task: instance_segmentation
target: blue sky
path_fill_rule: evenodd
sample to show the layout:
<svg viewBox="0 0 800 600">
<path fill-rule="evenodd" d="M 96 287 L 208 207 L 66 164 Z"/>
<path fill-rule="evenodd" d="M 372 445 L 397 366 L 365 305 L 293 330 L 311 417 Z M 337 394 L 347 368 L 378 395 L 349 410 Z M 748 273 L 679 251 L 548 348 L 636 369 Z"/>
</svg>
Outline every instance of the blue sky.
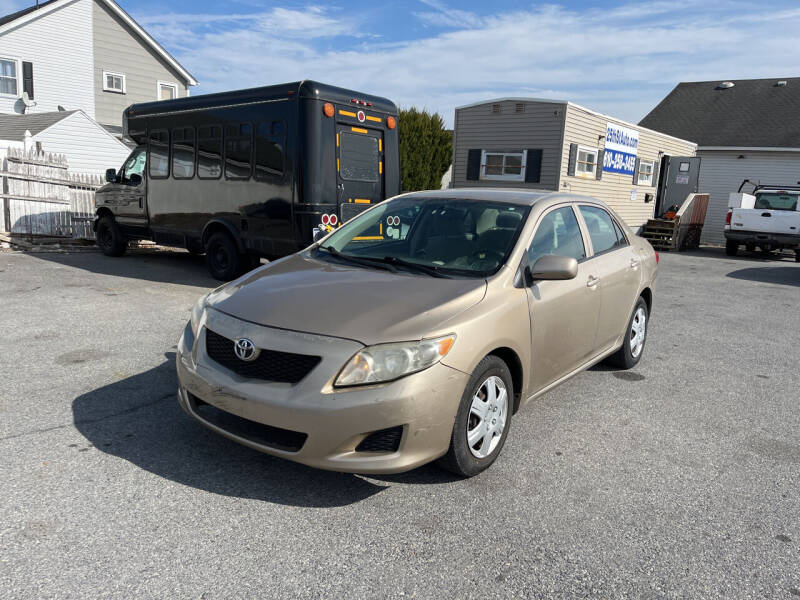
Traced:
<svg viewBox="0 0 800 600">
<path fill-rule="evenodd" d="M 196 76 L 201 85 L 192 94 L 309 78 L 389 97 L 403 106 L 415 105 L 440 112 L 450 124 L 455 106 L 494 97 L 524 96 L 566 99 L 630 121 L 637 121 L 680 81 L 800 76 L 800 44 L 796 43 L 800 22 L 800 4 L 795 0 L 656 0 L 588 2 L 584 0 L 543 2 L 497 1 L 397 0 L 319 3 L 297 1 L 117 0 Z M 28 3 L 32 0 L 0 0 L 0 8 Z"/>
</svg>

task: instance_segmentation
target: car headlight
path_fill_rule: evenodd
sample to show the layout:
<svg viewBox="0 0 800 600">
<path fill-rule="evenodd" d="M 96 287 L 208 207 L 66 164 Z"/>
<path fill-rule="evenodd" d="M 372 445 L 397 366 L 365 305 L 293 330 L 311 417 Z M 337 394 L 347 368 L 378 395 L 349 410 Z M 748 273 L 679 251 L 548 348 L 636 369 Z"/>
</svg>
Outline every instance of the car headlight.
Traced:
<svg viewBox="0 0 800 600">
<path fill-rule="evenodd" d="M 192 308 L 191 315 L 191 328 L 195 337 L 197 336 L 199 325 L 207 304 L 208 294 L 199 299 Z"/>
<path fill-rule="evenodd" d="M 442 337 L 412 342 L 385 344 L 372 346 L 362 349 L 351 358 L 338 375 L 334 385 L 340 387 L 386 382 L 429 368 L 441 360 L 451 349 L 456 339 L 455 333 Z"/>
</svg>

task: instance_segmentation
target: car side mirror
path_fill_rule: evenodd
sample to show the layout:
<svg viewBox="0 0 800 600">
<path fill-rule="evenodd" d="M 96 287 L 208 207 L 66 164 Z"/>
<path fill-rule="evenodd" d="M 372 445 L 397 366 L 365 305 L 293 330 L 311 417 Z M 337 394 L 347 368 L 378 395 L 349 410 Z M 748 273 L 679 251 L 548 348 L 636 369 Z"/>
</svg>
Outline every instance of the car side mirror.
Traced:
<svg viewBox="0 0 800 600">
<path fill-rule="evenodd" d="M 313 242 L 317 242 L 319 241 L 326 236 L 328 232 L 315 227 L 313 230 Z"/>
<path fill-rule="evenodd" d="M 142 182 L 142 176 L 138 174 L 132 174 L 129 179 L 129 182 L 131 186 L 138 187 Z"/>
<path fill-rule="evenodd" d="M 562 256 L 550 255 L 546 255 L 539 258 L 532 267 L 529 267 L 529 274 L 528 281 L 531 282 L 539 280 L 568 280 L 573 279 L 577 276 L 578 264 L 576 258 Z"/>
<path fill-rule="evenodd" d="M 106 170 L 106 181 L 110 183 L 115 183 L 117 179 L 117 174 L 115 169 L 111 168 Z"/>
</svg>

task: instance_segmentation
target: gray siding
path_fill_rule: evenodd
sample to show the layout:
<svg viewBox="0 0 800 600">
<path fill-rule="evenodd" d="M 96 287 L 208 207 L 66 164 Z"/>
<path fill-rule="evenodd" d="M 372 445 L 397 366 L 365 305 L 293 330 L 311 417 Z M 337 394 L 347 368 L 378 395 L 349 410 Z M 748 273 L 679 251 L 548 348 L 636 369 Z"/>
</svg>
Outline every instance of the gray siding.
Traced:
<svg viewBox="0 0 800 600">
<path fill-rule="evenodd" d="M 153 101 L 157 99 L 158 81 L 177 84 L 179 98 L 187 95 L 187 82 L 132 31 L 115 15 L 99 2 L 93 1 L 94 66 L 95 110 L 96 120 L 105 125 L 122 126 L 122 111 L 128 106 L 135 103 Z M 126 94 L 103 91 L 103 70 L 124 73 L 126 77 Z"/>
<path fill-rule="evenodd" d="M 639 144 L 637 157 L 642 160 L 659 162 L 659 152 L 673 156 L 694 156 L 696 147 L 694 143 L 675 138 L 639 127 L 596 113 L 575 105 L 570 104 L 567 108 L 567 114 L 561 166 L 561 190 L 592 196 L 605 202 L 615 210 L 625 220 L 626 224 L 635 230 L 644 224 L 648 219 L 653 217 L 655 202 L 645 203 L 645 194 L 651 194 L 654 201 L 657 188 L 650 185 L 642 185 L 634 184 L 632 175 L 603 172 L 601 181 L 594 177 L 567 176 L 570 143 L 574 143 L 591 148 L 602 148 L 608 122 L 639 131 Z M 635 200 L 631 195 L 635 191 Z"/>
<path fill-rule="evenodd" d="M 473 187 L 477 186 L 543 189 L 557 190 L 565 105 L 561 103 L 522 101 L 511 101 L 489 102 L 479 105 L 456 109 L 454 128 L 454 152 L 453 187 Z M 531 149 L 543 149 L 540 184 L 533 184 L 521 182 L 475 181 L 466 179 L 468 154 L 470 149 L 505 151 L 517 151 Z M 515 113 L 515 105 L 520 102 L 524 103 L 524 113 Z M 500 114 L 491 112 L 493 104 L 501 104 Z"/>
<path fill-rule="evenodd" d="M 800 177 L 800 152 L 752 152 L 744 151 L 697 151 L 701 158 L 700 177 L 700 190 L 711 195 L 702 236 L 702 241 L 706 243 L 719 244 L 724 243 L 724 225 L 729 194 L 736 191 L 744 179 L 770 184 L 796 185 Z"/>
</svg>

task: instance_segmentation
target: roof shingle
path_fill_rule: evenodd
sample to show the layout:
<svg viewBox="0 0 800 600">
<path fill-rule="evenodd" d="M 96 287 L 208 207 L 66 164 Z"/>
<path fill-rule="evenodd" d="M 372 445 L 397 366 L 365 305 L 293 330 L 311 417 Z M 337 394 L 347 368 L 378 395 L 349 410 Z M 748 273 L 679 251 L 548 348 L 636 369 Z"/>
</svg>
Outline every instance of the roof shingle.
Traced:
<svg viewBox="0 0 800 600">
<path fill-rule="evenodd" d="M 720 87 L 720 81 L 679 83 L 653 110 L 640 121 L 641 126 L 695 142 L 700 146 L 745 147 L 776 147 L 799 148 L 800 142 L 800 78 L 731 80 L 735 84 L 728 88 Z M 778 85 L 778 81 L 785 81 L 786 85 Z"/>
<path fill-rule="evenodd" d="M 18 141 L 22 141 L 26 130 L 30 131 L 34 136 L 78 111 L 73 110 L 71 111 L 63 111 L 36 113 L 20 115 L 10 114 L 0 114 L 0 139 Z"/>
</svg>

